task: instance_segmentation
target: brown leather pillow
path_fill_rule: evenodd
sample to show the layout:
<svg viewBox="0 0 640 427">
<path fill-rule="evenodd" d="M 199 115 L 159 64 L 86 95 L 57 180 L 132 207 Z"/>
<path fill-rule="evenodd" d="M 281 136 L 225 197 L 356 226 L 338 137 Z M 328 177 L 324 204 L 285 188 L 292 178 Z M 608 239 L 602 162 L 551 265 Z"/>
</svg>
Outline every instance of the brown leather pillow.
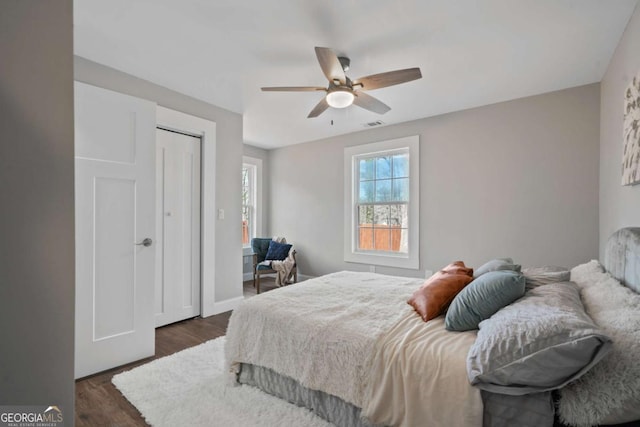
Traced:
<svg viewBox="0 0 640 427">
<path fill-rule="evenodd" d="M 457 261 L 450 264 L 430 277 L 419 289 L 414 292 L 408 302 L 420 315 L 425 322 L 443 314 L 454 298 L 463 288 L 473 280 L 473 269 L 466 267 L 462 261 Z"/>
</svg>

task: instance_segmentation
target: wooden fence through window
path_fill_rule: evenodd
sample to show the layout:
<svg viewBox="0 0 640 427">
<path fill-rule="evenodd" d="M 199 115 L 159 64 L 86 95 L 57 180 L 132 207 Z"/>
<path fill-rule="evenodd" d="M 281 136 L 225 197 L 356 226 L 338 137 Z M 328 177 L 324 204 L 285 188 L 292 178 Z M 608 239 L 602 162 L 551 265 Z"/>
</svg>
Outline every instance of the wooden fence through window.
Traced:
<svg viewBox="0 0 640 427">
<path fill-rule="evenodd" d="M 248 221 L 244 220 L 242 222 L 242 244 L 245 245 L 249 244 L 250 240 L 249 233 L 249 228 Z"/>
<path fill-rule="evenodd" d="M 359 249 L 364 250 L 370 250 L 391 251 L 398 252 L 400 249 L 402 230 L 400 226 L 392 226 L 394 225 L 373 228 L 373 224 L 360 224 L 359 235 Z"/>
</svg>

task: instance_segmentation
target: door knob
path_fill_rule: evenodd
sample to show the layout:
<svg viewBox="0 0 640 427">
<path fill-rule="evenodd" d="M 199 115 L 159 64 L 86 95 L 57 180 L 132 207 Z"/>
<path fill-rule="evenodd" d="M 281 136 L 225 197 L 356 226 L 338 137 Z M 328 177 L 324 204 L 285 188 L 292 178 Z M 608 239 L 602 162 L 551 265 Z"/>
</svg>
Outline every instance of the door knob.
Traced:
<svg viewBox="0 0 640 427">
<path fill-rule="evenodd" d="M 151 246 L 153 242 L 151 238 L 145 238 L 142 242 L 138 243 L 134 243 L 137 245 L 142 245 L 146 247 L 147 247 Z"/>
</svg>

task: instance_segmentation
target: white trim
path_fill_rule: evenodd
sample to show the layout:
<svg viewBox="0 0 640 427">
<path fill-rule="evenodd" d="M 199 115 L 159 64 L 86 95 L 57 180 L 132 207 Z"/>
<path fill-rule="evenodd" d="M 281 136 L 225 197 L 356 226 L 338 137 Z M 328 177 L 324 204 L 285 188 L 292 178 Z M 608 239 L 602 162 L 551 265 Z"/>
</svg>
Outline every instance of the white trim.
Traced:
<svg viewBox="0 0 640 427">
<path fill-rule="evenodd" d="M 213 315 L 226 312 L 231 311 L 237 308 L 244 300 L 244 296 L 241 296 L 214 303 L 211 309 L 210 315 Z"/>
<path fill-rule="evenodd" d="M 344 148 L 344 222 L 345 226 L 344 235 L 344 261 L 349 262 L 373 265 L 412 269 L 419 269 L 419 198 L 420 194 L 419 187 L 419 135 Z M 370 253 L 355 252 L 355 234 L 356 220 L 353 208 L 353 198 L 357 191 L 357 180 L 354 173 L 354 157 L 366 154 L 382 153 L 407 147 L 409 151 L 410 189 L 409 208 L 409 245 L 408 254 Z"/>
<path fill-rule="evenodd" d="M 253 280 L 253 271 L 247 273 L 243 273 L 243 282 Z"/>
<path fill-rule="evenodd" d="M 255 237 L 262 236 L 263 234 L 263 227 L 262 220 L 264 212 L 263 211 L 263 163 L 262 159 L 249 156 L 243 156 L 243 165 L 247 164 L 255 166 L 255 189 L 254 187 L 255 195 Z M 243 255 L 248 255 L 252 253 L 252 250 L 250 246 L 243 246 Z"/>
<path fill-rule="evenodd" d="M 202 193 L 201 208 L 201 316 L 206 317 L 223 311 L 216 311 L 217 305 L 215 298 L 215 233 L 216 205 L 215 201 L 216 163 L 216 123 L 211 121 L 166 108 L 161 106 L 157 106 L 156 117 L 157 126 L 167 129 L 188 133 L 201 138 L 201 147 L 202 151 L 201 160 L 201 189 Z"/>
<path fill-rule="evenodd" d="M 298 282 L 299 282 L 315 278 L 317 276 L 311 276 L 302 274 L 298 274 Z"/>
</svg>

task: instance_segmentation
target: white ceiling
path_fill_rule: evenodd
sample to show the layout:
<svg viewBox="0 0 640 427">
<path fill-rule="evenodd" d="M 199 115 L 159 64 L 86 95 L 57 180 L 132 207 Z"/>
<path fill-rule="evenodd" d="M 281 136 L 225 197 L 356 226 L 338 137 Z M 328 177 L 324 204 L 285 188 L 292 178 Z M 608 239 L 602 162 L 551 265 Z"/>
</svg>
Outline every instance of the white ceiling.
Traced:
<svg viewBox="0 0 640 427">
<path fill-rule="evenodd" d="M 361 130 L 364 123 L 380 119 L 391 124 L 600 81 L 638 0 L 393 0 L 81 0 L 74 1 L 76 54 L 243 115 L 244 142 L 268 149 Z M 352 106 L 342 110 L 331 109 L 313 120 L 305 117 L 323 96 L 321 92 L 261 93 L 260 86 L 323 86 L 327 84 L 315 57 L 314 46 L 330 47 L 351 58 L 350 78 L 403 68 L 421 67 L 423 79 L 368 92 L 393 108 L 383 116 Z"/>
</svg>

